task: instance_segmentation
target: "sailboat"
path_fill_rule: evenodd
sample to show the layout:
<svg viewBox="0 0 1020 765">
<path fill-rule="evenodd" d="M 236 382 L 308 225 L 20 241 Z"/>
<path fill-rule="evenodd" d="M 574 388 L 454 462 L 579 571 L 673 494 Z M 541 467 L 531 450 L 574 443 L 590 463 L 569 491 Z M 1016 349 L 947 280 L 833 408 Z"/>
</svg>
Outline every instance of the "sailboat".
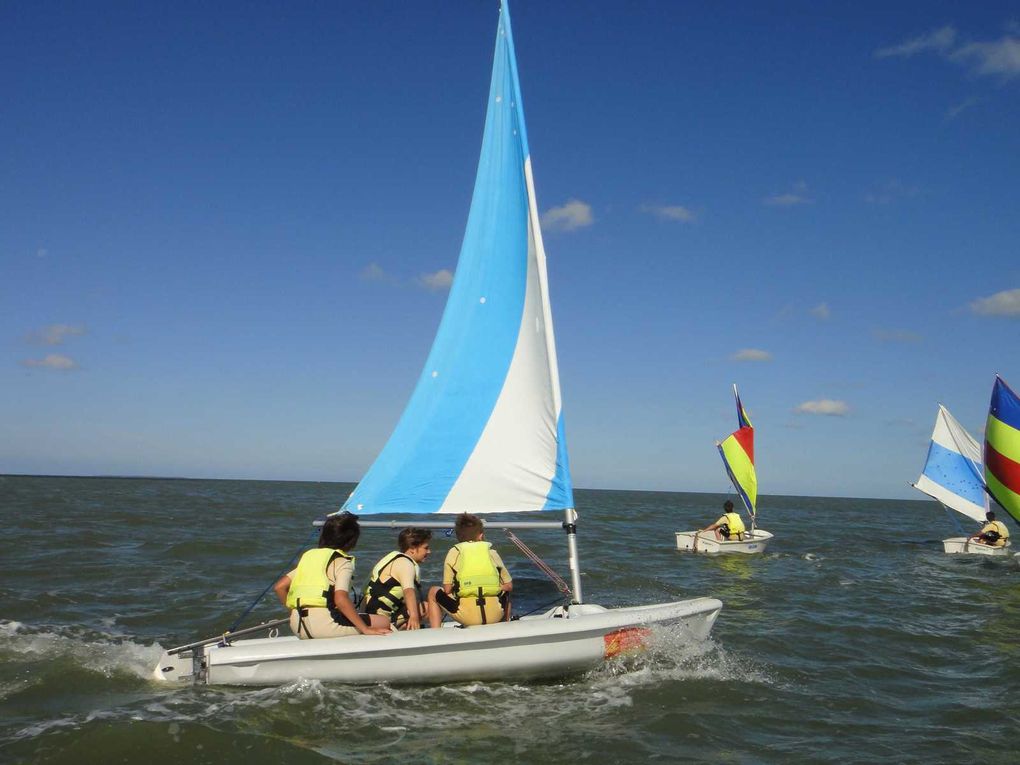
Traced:
<svg viewBox="0 0 1020 765">
<path fill-rule="evenodd" d="M 732 484 L 751 520 L 751 528 L 735 540 L 718 540 L 714 532 L 698 531 L 676 532 L 677 550 L 716 555 L 729 553 L 752 554 L 764 552 L 774 535 L 756 527 L 757 480 L 754 462 L 754 430 L 746 411 L 742 405 L 737 387 L 734 383 L 733 390 L 737 411 L 738 429 L 721 442 L 715 443 Z"/>
<path fill-rule="evenodd" d="M 983 452 L 985 485 L 988 493 L 1009 515 L 1015 522 L 1020 523 L 1020 397 L 1010 387 L 1001 376 L 996 375 L 986 422 Z M 1007 539 L 1006 547 L 996 549 L 1006 549 L 1011 545 Z"/>
<path fill-rule="evenodd" d="M 912 486 L 937 501 L 948 512 L 961 534 L 965 533 L 953 512 L 981 525 L 989 508 L 983 473 L 981 446 L 952 415 L 944 405 L 939 404 L 936 420 L 922 473 Z M 1005 555 L 1006 549 L 982 544 L 965 535 L 942 539 L 945 552 L 950 554 Z"/>
<path fill-rule="evenodd" d="M 305 678 L 348 683 L 420 683 L 555 676 L 586 670 L 642 641 L 650 624 L 671 623 L 692 640 L 706 640 L 723 604 L 712 597 L 608 610 L 583 598 L 577 539 L 578 522 L 567 451 L 545 260 L 508 6 L 501 4 L 481 154 L 465 234 L 451 291 L 431 352 L 404 412 L 386 445 L 341 509 L 365 516 L 548 511 L 563 512 L 562 520 L 492 521 L 486 527 L 552 529 L 565 534 L 571 583 L 568 602 L 537 615 L 479 627 L 430 629 L 387 635 L 301 640 L 291 636 L 248 637 L 266 624 L 165 651 L 153 674 L 160 680 L 214 684 L 275 685 Z M 402 520 L 361 520 L 361 527 L 453 527 L 450 521 L 414 521 Z"/>
</svg>

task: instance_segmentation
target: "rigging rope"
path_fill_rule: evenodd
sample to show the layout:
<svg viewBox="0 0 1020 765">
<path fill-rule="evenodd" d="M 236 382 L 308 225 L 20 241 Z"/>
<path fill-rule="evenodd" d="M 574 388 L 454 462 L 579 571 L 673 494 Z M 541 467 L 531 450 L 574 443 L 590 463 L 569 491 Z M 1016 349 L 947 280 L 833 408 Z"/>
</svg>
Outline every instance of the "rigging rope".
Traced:
<svg viewBox="0 0 1020 765">
<path fill-rule="evenodd" d="M 301 553 L 308 545 L 310 539 L 319 533 L 319 529 L 313 527 L 312 533 L 305 539 L 297 549 L 286 566 L 255 599 L 248 607 L 233 623 L 226 631 L 226 633 L 232 633 L 239 625 L 257 605 L 279 579 L 290 570 L 291 566 Z"/>
<path fill-rule="evenodd" d="M 564 595 L 572 595 L 572 590 L 560 576 L 509 529 L 503 529 L 507 536 L 521 551 L 528 558 L 535 564 L 537 568 L 547 575 L 549 578 Z"/>
</svg>

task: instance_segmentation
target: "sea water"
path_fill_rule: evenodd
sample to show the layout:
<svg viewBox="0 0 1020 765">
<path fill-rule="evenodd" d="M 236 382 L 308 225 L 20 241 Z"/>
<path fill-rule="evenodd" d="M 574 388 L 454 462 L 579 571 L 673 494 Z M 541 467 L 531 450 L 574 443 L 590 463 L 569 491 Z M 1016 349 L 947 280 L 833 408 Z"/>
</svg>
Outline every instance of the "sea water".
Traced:
<svg viewBox="0 0 1020 765">
<path fill-rule="evenodd" d="M 939 539 L 956 531 L 934 502 L 765 496 L 760 500 L 761 526 L 777 535 L 765 555 L 711 558 L 676 552 L 673 532 L 705 525 L 719 516 L 723 495 L 578 490 L 581 561 L 586 600 L 610 607 L 709 595 L 725 602 L 709 641 L 693 644 L 656 629 L 649 649 L 577 677 L 541 682 L 494 682 L 423 686 L 348 687 L 305 680 L 274 688 L 168 687 L 149 678 L 162 649 L 223 632 L 314 536 L 310 521 L 336 508 L 352 486 L 328 483 L 32 477 L 0 477 L 0 561 L 0 762 L 305 763 L 646 762 L 1019 762 L 1020 701 L 1020 572 L 1014 559 L 943 555 Z M 557 589 L 498 532 L 489 535 L 513 571 L 518 612 L 557 603 Z M 517 535 L 565 576 L 565 544 L 557 532 L 520 531 Z M 390 531 L 365 530 L 357 549 L 359 581 L 395 541 Z M 439 531 L 423 578 L 436 582 L 450 539 Z M 244 623 L 285 615 L 270 592 Z"/>
</svg>

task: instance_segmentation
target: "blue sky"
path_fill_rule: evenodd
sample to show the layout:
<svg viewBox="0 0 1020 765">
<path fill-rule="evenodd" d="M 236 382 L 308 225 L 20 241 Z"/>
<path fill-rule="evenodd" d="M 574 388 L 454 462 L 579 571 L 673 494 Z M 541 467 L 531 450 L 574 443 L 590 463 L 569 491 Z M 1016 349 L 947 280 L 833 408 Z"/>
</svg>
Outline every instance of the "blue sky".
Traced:
<svg viewBox="0 0 1020 765">
<path fill-rule="evenodd" d="M 939 400 L 979 439 L 995 372 L 1020 386 L 1020 14 L 1011 3 L 551 3 L 519 0 L 511 6 L 538 197 L 543 212 L 566 420 L 575 486 L 725 492 L 728 486 L 713 443 L 736 427 L 729 386 L 736 381 L 754 424 L 762 493 L 911 497 Z M 481 136 L 498 5 L 494 3 L 38 3 L 5 4 L 0 10 L 1 92 L 0 146 L 0 472 L 143 475 L 356 481 L 382 447 L 417 379 L 441 315 L 468 210 Z"/>
</svg>

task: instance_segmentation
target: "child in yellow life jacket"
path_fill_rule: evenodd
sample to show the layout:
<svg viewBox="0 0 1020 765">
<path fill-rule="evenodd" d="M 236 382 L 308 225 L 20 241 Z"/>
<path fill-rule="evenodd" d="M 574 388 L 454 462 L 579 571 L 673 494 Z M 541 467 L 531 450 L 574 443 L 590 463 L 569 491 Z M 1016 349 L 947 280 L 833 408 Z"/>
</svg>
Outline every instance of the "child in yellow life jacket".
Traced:
<svg viewBox="0 0 1020 765">
<path fill-rule="evenodd" d="M 373 635 L 386 635 L 390 632 L 387 621 L 380 617 L 357 612 L 349 595 L 351 581 L 354 571 L 354 558 L 350 553 L 359 539 L 360 529 L 356 516 L 347 512 L 327 518 L 320 533 L 318 547 L 304 552 L 296 568 L 280 578 L 273 587 L 281 603 L 291 609 L 290 624 L 293 633 L 302 639 L 338 637 L 358 634 Z"/>
<path fill-rule="evenodd" d="M 986 519 L 987 523 L 982 527 L 980 531 L 970 537 L 982 544 L 998 547 L 1004 547 L 1009 541 L 1009 531 L 1005 524 L 996 520 L 996 514 L 992 511 L 986 512 Z"/>
<path fill-rule="evenodd" d="M 400 629 L 415 630 L 420 629 L 425 605 L 421 596 L 419 566 L 430 554 L 431 531 L 423 528 L 405 528 L 398 534 L 398 550 L 388 553 L 374 566 L 360 607 L 368 614 L 383 617 Z"/>
<path fill-rule="evenodd" d="M 734 541 L 743 540 L 746 528 L 740 515 L 734 511 L 734 504 L 727 499 L 724 503 L 724 514 L 715 523 L 708 526 L 700 531 L 714 531 L 717 540 L 724 541 Z"/>
<path fill-rule="evenodd" d="M 508 619 L 510 612 L 509 594 L 512 590 L 512 579 L 499 555 L 484 538 L 483 522 L 476 516 L 465 513 L 458 516 L 455 522 L 455 533 L 459 543 L 451 548 L 444 562 L 442 589 L 434 586 L 429 592 L 427 609 L 430 626 L 436 628 L 440 626 L 445 613 L 465 627 L 495 623 Z"/>
</svg>

